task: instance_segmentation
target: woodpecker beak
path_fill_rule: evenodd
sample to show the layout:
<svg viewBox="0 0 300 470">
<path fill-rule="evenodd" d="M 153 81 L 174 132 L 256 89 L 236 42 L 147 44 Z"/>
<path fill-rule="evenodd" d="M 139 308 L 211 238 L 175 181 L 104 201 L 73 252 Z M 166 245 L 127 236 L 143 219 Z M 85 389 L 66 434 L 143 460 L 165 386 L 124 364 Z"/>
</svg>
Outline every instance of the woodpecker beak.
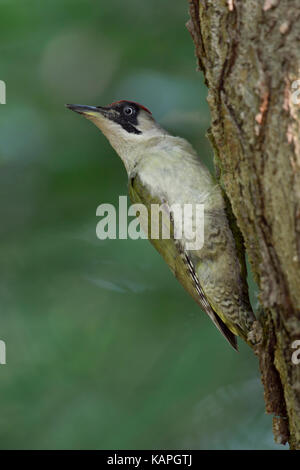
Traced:
<svg viewBox="0 0 300 470">
<path fill-rule="evenodd" d="M 88 118 L 99 118 L 99 115 L 105 117 L 107 117 L 109 113 L 109 108 L 107 108 L 99 106 L 93 106 L 74 104 L 66 104 L 65 106 L 69 109 L 73 111 L 83 115 Z"/>
</svg>

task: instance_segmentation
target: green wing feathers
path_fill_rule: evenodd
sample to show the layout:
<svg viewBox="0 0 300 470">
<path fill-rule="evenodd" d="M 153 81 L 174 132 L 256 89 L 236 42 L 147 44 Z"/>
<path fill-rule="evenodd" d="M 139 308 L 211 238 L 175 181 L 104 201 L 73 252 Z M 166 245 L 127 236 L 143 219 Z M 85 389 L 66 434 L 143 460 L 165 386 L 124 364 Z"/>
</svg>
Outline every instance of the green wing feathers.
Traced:
<svg viewBox="0 0 300 470">
<path fill-rule="evenodd" d="M 132 202 L 145 205 L 148 211 L 148 238 L 152 244 L 164 259 L 178 280 L 199 305 L 208 315 L 219 330 L 232 346 L 237 350 L 237 343 L 235 335 L 228 327 L 222 318 L 218 314 L 204 292 L 197 274 L 194 262 L 189 253 L 185 251 L 181 241 L 174 238 L 174 228 L 172 224 L 172 215 L 169 214 L 171 220 L 170 229 L 170 239 L 164 239 L 163 238 L 155 239 L 151 238 L 150 224 L 151 204 L 164 205 L 167 211 L 168 205 L 167 201 L 161 199 L 152 194 L 141 182 L 139 176 L 129 179 L 129 193 Z"/>
</svg>

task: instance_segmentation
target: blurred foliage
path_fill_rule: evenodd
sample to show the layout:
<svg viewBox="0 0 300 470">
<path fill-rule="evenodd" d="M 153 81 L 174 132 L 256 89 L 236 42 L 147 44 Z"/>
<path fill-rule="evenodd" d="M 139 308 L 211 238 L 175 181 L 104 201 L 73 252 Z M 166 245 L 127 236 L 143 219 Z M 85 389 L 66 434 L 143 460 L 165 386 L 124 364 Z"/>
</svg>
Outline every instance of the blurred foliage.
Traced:
<svg viewBox="0 0 300 470">
<path fill-rule="evenodd" d="M 7 365 L 0 366 L 0 448 L 109 448 L 262 449 L 275 448 L 271 431 L 271 418 L 265 415 L 257 362 L 247 347 L 241 344 L 239 354 L 235 353 L 177 282 L 162 260 L 147 241 L 115 240 L 100 242 L 96 237 L 96 207 L 103 202 L 117 204 L 119 195 L 128 194 L 125 170 L 105 139 L 94 126 L 64 108 L 64 103 L 103 104 L 122 98 L 139 101 L 151 109 L 155 117 L 172 132 L 188 138 L 211 169 L 212 156 L 205 133 L 210 121 L 205 88 L 196 67 L 192 42 L 186 29 L 187 2 L 167 0 L 130 1 L 114 0 L 27 0 L 0 0 L 0 23 L 1 77 L 7 84 L 7 104 L 0 106 L 1 220 L 1 317 L 0 336 L 7 344 Z M 250 290 L 255 303 L 253 282 Z"/>
</svg>

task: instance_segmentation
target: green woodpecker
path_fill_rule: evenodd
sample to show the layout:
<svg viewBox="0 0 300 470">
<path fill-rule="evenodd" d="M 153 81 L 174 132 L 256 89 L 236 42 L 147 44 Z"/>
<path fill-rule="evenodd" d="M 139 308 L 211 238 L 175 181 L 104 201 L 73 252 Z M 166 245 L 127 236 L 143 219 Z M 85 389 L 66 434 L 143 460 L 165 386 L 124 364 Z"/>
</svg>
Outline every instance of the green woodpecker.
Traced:
<svg viewBox="0 0 300 470">
<path fill-rule="evenodd" d="M 163 204 L 167 209 L 175 204 L 204 204 L 204 243 L 201 249 L 190 249 L 184 237 L 180 240 L 174 238 L 174 229 L 169 239 L 149 239 L 167 263 L 181 284 L 207 314 L 232 346 L 237 349 L 236 334 L 248 341 L 255 319 L 249 300 L 245 274 L 244 260 L 237 248 L 226 214 L 225 204 L 220 186 L 215 181 L 192 147 L 186 140 L 171 135 L 156 122 L 148 109 L 138 103 L 122 100 L 106 106 L 65 105 L 70 109 L 84 116 L 91 121 L 102 131 L 122 160 L 127 171 L 130 197 L 133 203 L 144 204 L 151 212 L 151 204 Z M 170 211 L 170 225 L 175 223 Z"/>
</svg>

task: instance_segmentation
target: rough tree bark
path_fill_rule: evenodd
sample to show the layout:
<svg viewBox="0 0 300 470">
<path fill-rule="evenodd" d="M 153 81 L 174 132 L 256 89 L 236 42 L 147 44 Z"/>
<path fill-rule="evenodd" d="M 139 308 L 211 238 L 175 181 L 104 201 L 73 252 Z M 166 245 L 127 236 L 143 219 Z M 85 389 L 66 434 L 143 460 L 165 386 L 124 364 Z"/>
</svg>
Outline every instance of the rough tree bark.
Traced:
<svg viewBox="0 0 300 470">
<path fill-rule="evenodd" d="M 242 232 L 252 271 L 260 290 L 259 299 L 264 311 L 260 318 L 263 328 L 263 340 L 258 351 L 267 412 L 274 414 L 273 429 L 276 441 L 282 443 L 289 442 L 291 449 L 300 449 L 300 366 L 292 362 L 293 342 L 300 339 L 300 101 L 298 105 L 293 82 L 300 79 L 300 0 L 190 0 L 190 20 L 187 26 L 194 40 L 199 66 L 203 72 L 208 89 L 208 102 L 211 110 L 212 122 L 209 136 L 213 146 L 220 180 L 231 203 L 238 225 Z"/>
</svg>

